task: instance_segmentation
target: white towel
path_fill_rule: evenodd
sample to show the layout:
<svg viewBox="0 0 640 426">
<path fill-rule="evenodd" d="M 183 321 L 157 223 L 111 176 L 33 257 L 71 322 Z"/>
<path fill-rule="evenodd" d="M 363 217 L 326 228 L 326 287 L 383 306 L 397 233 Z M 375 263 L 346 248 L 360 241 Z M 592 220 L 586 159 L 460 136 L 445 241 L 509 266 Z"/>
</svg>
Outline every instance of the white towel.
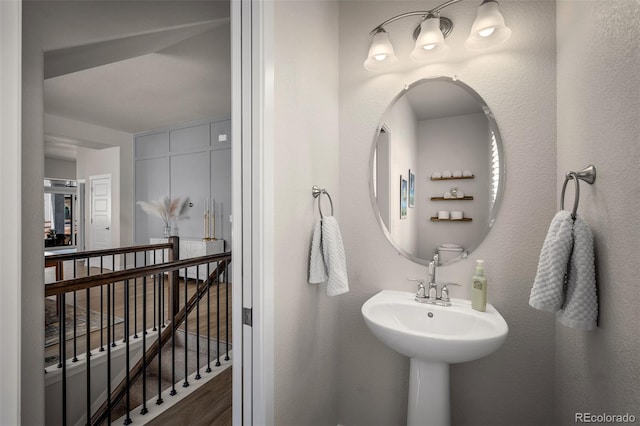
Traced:
<svg viewBox="0 0 640 426">
<path fill-rule="evenodd" d="M 339 295 L 349 291 L 345 252 L 339 227 L 335 218 L 331 216 L 326 216 L 316 223 L 312 240 L 309 275 L 309 283 L 315 284 L 327 281 L 327 296 L 333 296 Z"/>
<path fill-rule="evenodd" d="M 334 216 L 325 216 L 322 220 L 322 242 L 323 254 L 328 275 L 327 288 L 327 296 L 333 296 L 339 295 L 349 291 L 345 252 L 339 226 Z"/>
<path fill-rule="evenodd" d="M 312 284 L 324 283 L 328 279 L 324 259 L 322 253 L 322 237 L 321 220 L 318 219 L 314 228 L 314 232 L 312 237 L 312 241 L 310 257 L 309 274 L 308 282 Z"/>
<path fill-rule="evenodd" d="M 556 214 L 551 223 L 540 254 L 538 268 L 533 287 L 531 291 L 529 303 L 534 308 L 557 313 L 557 320 L 564 325 L 589 330 L 596 327 L 598 307 L 595 280 L 595 273 L 593 247 L 593 240 L 591 232 L 582 218 L 577 216 L 575 222 L 571 217 L 571 213 L 567 211 L 561 211 Z"/>
<path fill-rule="evenodd" d="M 598 307 L 598 301 L 596 283 L 593 242 L 593 236 L 587 224 L 581 217 L 577 216 L 574 225 L 574 241 L 568 273 L 568 284 L 564 303 L 562 308 L 557 314 L 557 320 L 565 326 L 587 330 L 591 330 L 597 327 Z"/>
</svg>

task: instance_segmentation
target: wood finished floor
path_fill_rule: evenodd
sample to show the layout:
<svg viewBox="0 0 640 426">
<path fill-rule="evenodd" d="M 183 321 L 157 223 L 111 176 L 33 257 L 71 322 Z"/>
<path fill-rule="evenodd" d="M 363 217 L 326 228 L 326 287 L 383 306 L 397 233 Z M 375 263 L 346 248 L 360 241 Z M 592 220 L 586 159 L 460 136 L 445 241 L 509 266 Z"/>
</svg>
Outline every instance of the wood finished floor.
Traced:
<svg viewBox="0 0 640 426">
<path fill-rule="evenodd" d="M 147 424 L 151 426 L 182 425 L 196 426 L 228 426 L 232 425 L 232 367 L 227 369 L 205 385 L 197 392 L 190 395 Z"/>
</svg>

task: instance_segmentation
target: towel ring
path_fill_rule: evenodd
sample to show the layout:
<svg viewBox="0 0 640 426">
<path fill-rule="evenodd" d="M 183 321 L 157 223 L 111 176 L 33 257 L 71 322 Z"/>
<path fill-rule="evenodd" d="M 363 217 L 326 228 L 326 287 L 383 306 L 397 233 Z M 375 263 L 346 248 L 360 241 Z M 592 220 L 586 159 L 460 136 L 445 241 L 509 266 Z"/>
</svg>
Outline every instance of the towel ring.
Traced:
<svg viewBox="0 0 640 426">
<path fill-rule="evenodd" d="M 575 220 L 579 203 L 580 194 L 579 179 L 589 184 L 594 184 L 596 177 L 596 171 L 595 166 L 591 165 L 577 172 L 569 171 L 565 176 L 565 180 L 562 187 L 561 196 L 561 209 L 564 210 L 565 193 L 568 181 L 572 179 L 575 181 L 575 196 L 573 209 L 571 214 L 571 218 Z"/>
<path fill-rule="evenodd" d="M 312 193 L 313 197 L 318 199 L 318 207 L 321 218 L 323 218 L 323 214 L 322 212 L 320 196 L 324 193 L 328 198 L 330 202 L 331 208 L 331 216 L 335 215 L 334 214 L 334 208 L 333 203 L 331 197 L 327 191 L 326 189 L 322 189 L 320 188 L 316 185 L 315 184 L 312 188 Z"/>
<path fill-rule="evenodd" d="M 575 195 L 573 209 L 571 214 L 571 218 L 575 220 L 578 206 L 579 204 L 579 181 L 575 172 L 568 172 L 565 177 L 562 189 L 561 198 L 561 209 L 564 210 L 564 203 L 566 187 L 569 180 L 573 179 L 575 182 Z"/>
</svg>

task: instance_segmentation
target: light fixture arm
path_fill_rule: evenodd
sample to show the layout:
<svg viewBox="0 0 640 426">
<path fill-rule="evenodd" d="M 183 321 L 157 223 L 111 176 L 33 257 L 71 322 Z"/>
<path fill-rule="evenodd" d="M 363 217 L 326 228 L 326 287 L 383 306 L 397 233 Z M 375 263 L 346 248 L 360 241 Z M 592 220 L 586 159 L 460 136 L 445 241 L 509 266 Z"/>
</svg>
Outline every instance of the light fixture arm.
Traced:
<svg viewBox="0 0 640 426">
<path fill-rule="evenodd" d="M 444 40 L 453 30 L 453 20 L 440 15 L 441 11 L 447 7 L 464 0 L 448 0 L 430 10 L 408 12 L 391 17 L 375 27 L 370 32 L 371 42 L 367 58 L 363 65 L 368 71 L 378 71 L 398 62 L 386 26 L 396 21 L 410 17 L 421 16 L 421 21 L 412 33 L 415 44 L 409 58 L 416 62 L 431 62 L 442 55 L 448 48 Z M 500 12 L 497 0 L 483 0 L 478 8 L 469 35 L 464 44 L 467 49 L 474 50 L 480 50 L 496 46 L 508 40 L 511 35 L 511 30 L 505 23 L 504 18 Z"/>
<path fill-rule="evenodd" d="M 438 6 L 431 10 L 423 11 L 416 11 L 404 13 L 393 17 L 388 19 L 377 26 L 369 33 L 372 35 L 380 31 L 383 31 L 385 26 L 389 24 L 398 20 L 413 16 L 422 16 L 424 20 L 430 15 L 434 16 L 438 16 L 440 11 L 445 8 L 451 5 L 459 2 L 464 0 L 448 0 L 448 1 Z"/>
</svg>

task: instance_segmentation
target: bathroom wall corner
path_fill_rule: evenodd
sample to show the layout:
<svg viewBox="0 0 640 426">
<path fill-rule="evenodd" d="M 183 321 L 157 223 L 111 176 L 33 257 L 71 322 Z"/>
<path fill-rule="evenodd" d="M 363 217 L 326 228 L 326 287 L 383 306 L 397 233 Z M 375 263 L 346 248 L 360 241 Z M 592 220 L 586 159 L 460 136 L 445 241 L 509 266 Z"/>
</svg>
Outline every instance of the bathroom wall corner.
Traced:
<svg viewBox="0 0 640 426">
<path fill-rule="evenodd" d="M 598 329 L 591 331 L 582 331 L 556 325 L 555 377 L 557 425 L 575 425 L 577 415 L 584 413 L 618 415 L 631 414 L 640 419 L 639 391 L 640 375 L 640 336 L 637 326 L 640 322 L 640 288 L 637 284 L 640 268 L 637 255 L 640 251 L 640 192 L 635 176 L 640 159 L 640 43 L 640 3 L 632 1 L 587 2 L 572 0 L 557 0 L 557 50 L 558 154 L 557 179 L 558 195 L 566 172 L 594 164 L 597 170 L 597 180 L 592 186 L 581 184 L 578 214 L 582 215 L 592 230 L 594 238 L 599 306 Z"/>
</svg>

